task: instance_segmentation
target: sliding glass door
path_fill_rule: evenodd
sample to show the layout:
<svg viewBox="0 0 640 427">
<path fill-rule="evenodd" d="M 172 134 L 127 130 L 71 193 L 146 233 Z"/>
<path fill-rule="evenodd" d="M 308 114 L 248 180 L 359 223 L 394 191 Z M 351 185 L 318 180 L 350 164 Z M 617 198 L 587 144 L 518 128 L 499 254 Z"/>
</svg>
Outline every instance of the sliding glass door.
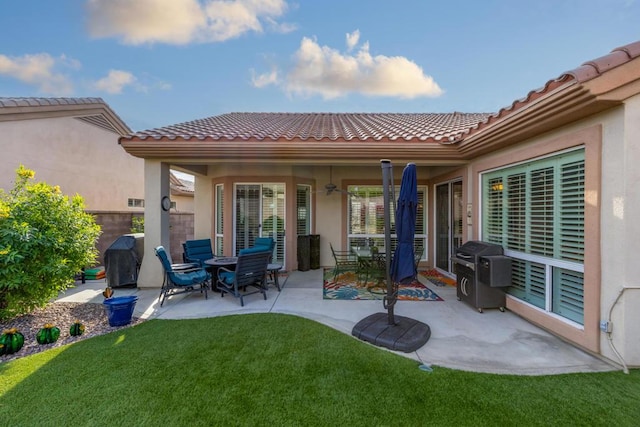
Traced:
<svg viewBox="0 0 640 427">
<path fill-rule="evenodd" d="M 284 184 L 237 184 L 235 188 L 234 235 L 234 251 L 236 255 L 241 249 L 253 246 L 256 237 L 272 237 L 276 243 L 273 261 L 279 263 L 284 263 L 285 209 L 285 199 Z"/>
<path fill-rule="evenodd" d="M 435 187 L 436 209 L 435 225 L 436 231 L 435 248 L 435 263 L 436 267 L 447 272 L 453 273 L 450 257 L 462 244 L 463 210 L 462 187 L 462 181 L 454 181 L 438 185 Z"/>
</svg>

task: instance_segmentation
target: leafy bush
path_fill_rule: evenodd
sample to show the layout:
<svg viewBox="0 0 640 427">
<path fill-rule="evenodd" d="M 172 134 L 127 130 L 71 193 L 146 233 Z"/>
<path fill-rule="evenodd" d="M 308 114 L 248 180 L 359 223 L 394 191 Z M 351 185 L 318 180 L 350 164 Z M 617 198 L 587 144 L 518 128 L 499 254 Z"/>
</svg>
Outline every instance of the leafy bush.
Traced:
<svg viewBox="0 0 640 427">
<path fill-rule="evenodd" d="M 130 231 L 132 233 L 144 233 L 144 217 L 142 216 L 133 216 L 132 219 L 132 225 Z"/>
<path fill-rule="evenodd" d="M 60 292 L 73 285 L 75 276 L 83 267 L 93 265 L 98 254 L 95 245 L 101 231 L 93 216 L 84 211 L 84 202 L 81 196 L 77 195 L 71 198 L 62 194 L 58 186 L 51 186 L 43 182 L 32 182 L 35 173 L 21 165 L 16 172 L 16 186 L 8 193 L 0 188 L 0 319 L 8 318 L 28 312 L 37 307 L 43 306 Z"/>
</svg>

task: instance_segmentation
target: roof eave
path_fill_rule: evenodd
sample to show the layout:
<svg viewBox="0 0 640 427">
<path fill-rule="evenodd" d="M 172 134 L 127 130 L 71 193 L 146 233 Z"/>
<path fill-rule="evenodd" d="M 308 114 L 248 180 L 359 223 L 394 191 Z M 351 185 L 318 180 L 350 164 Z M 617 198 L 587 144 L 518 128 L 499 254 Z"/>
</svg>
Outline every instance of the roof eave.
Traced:
<svg viewBox="0 0 640 427">
<path fill-rule="evenodd" d="M 105 102 L 98 98 L 96 102 L 77 104 L 30 105 L 0 108 L 0 121 L 11 121 L 61 117 L 84 117 L 94 115 L 103 115 L 118 132 L 120 136 L 131 134 L 132 131 L 126 124 Z"/>
<path fill-rule="evenodd" d="M 625 100 L 640 93 L 640 42 L 614 50 L 613 54 L 586 63 L 579 68 L 563 75 L 554 82 L 563 83 L 552 87 L 552 80 L 543 91 L 538 92 L 539 97 L 531 99 L 532 92 L 529 96 L 530 101 L 518 108 L 514 105 L 511 110 L 493 117 L 463 137 L 457 145 L 464 159 L 469 159 L 502 148 L 623 104 Z"/>
<path fill-rule="evenodd" d="M 223 141 L 209 140 L 194 142 L 189 142 L 174 140 L 157 140 L 151 143 L 147 140 L 140 141 L 125 139 L 121 139 L 121 145 L 130 154 L 140 158 L 161 160 L 173 163 L 233 163 L 237 162 L 271 164 L 312 164 L 335 163 L 349 164 L 368 163 L 379 163 L 380 159 L 388 158 L 390 148 L 402 159 L 421 165 L 432 164 L 440 164 L 444 162 L 461 162 L 456 147 L 432 143 L 400 143 L 396 141 L 392 144 L 376 142 L 332 142 L 326 141 L 314 144 L 289 141 Z"/>
</svg>

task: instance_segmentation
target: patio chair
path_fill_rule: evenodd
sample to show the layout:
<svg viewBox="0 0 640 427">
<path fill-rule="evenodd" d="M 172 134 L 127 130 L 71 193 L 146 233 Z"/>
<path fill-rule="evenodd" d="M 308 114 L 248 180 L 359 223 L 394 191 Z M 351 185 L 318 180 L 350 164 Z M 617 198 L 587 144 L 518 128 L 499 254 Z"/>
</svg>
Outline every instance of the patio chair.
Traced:
<svg viewBox="0 0 640 427">
<path fill-rule="evenodd" d="M 373 253 L 370 259 L 362 260 L 360 268 L 361 272 L 365 274 L 365 282 L 367 283 L 371 280 L 374 287 L 383 283 L 386 281 L 387 274 L 386 263 L 386 255 L 383 253 Z"/>
<path fill-rule="evenodd" d="M 229 293 L 235 297 L 240 298 L 241 306 L 244 306 L 244 297 L 256 293 L 262 293 L 265 300 L 267 299 L 266 290 L 266 284 L 267 268 L 270 256 L 269 252 L 263 250 L 258 252 L 250 253 L 240 253 L 235 266 L 235 270 L 223 267 L 219 268 L 217 274 L 217 288 L 221 293 L 221 297 L 224 297 L 225 293 Z M 248 286 L 255 289 L 251 291 L 247 291 Z"/>
<path fill-rule="evenodd" d="M 196 240 L 188 240 L 183 243 L 183 261 L 186 263 L 197 263 L 201 267 L 205 267 L 204 261 L 214 258 L 214 255 L 212 249 L 211 239 L 198 239 Z"/>
<path fill-rule="evenodd" d="M 336 251 L 330 242 L 330 246 L 335 263 L 334 269 L 333 271 L 334 275 L 333 280 L 335 281 L 339 273 L 347 272 L 351 271 L 357 274 L 360 272 L 360 264 L 357 256 L 353 253 L 349 251 Z"/>
<path fill-rule="evenodd" d="M 204 292 L 206 300 L 208 299 L 207 288 L 211 279 L 211 275 L 203 268 L 197 265 L 177 264 L 172 264 L 163 246 L 157 246 L 155 250 L 156 255 L 160 261 L 164 270 L 164 277 L 160 295 L 160 306 L 162 306 L 167 296 L 176 295 L 182 293 L 197 291 Z"/>
<path fill-rule="evenodd" d="M 418 273 L 419 269 L 419 264 L 421 260 L 422 256 L 424 252 L 424 247 L 419 247 L 415 252 L 415 256 L 414 261 L 415 259 L 414 265 L 415 263 L 416 274 Z"/>
<path fill-rule="evenodd" d="M 269 253 L 269 262 L 271 262 L 273 255 L 273 250 L 275 247 L 275 240 L 270 237 L 257 237 L 254 241 L 254 245 L 250 247 L 239 250 L 239 255 L 244 254 L 260 252 L 265 251 Z"/>
</svg>

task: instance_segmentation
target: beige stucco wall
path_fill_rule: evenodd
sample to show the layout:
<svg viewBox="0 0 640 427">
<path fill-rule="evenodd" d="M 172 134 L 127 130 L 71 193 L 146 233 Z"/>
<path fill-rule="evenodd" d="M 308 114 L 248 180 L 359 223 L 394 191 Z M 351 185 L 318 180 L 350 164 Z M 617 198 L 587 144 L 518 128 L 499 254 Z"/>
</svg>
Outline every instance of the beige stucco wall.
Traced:
<svg viewBox="0 0 640 427">
<path fill-rule="evenodd" d="M 35 171 L 37 181 L 45 181 L 52 185 L 59 185 L 64 193 L 71 195 L 78 193 L 84 198 L 88 210 L 99 211 L 141 211 L 141 209 L 132 209 L 127 206 L 128 198 L 144 199 L 144 161 L 128 154 L 118 144 L 119 135 L 71 117 L 58 117 L 0 122 L 0 145 L 2 152 L 0 159 L 0 188 L 11 189 L 15 178 L 15 171 L 20 164 Z"/>
<path fill-rule="evenodd" d="M 605 133 L 603 149 L 603 168 L 602 225 L 602 280 L 603 284 L 602 303 L 602 318 L 607 319 L 611 311 L 612 326 L 611 343 L 629 365 L 640 366 L 640 280 L 638 254 L 640 234 L 640 167 L 640 94 L 625 102 L 625 108 L 617 110 L 610 126 L 605 127 Z M 602 333 L 601 338 L 603 354 L 612 359 L 617 360 L 607 338 L 607 334 Z"/>
<path fill-rule="evenodd" d="M 579 327 L 508 296 L 507 307 L 528 319 L 589 350 L 616 362 L 620 362 L 609 343 L 608 335 L 599 330 L 600 320 L 606 320 L 613 304 L 624 286 L 640 287 L 640 277 L 637 273 L 637 241 L 640 234 L 640 225 L 634 220 L 640 216 L 640 199 L 637 189 L 640 182 L 640 172 L 637 167 L 640 162 L 640 148 L 637 143 L 640 138 L 640 97 L 634 97 L 623 107 L 616 108 L 522 143 L 515 147 L 497 152 L 477 160 L 470 165 L 470 184 L 475 221 L 469 239 L 480 238 L 479 189 L 479 172 L 547 154 L 579 144 L 586 144 L 586 169 L 587 179 L 585 241 L 585 326 Z M 613 330 L 610 339 L 627 364 L 634 366 L 640 365 L 640 290 L 626 290 L 615 305 L 612 315 Z"/>
<path fill-rule="evenodd" d="M 210 166 L 208 178 L 196 175 L 196 195 L 195 238 L 213 237 L 213 192 L 215 183 L 223 183 L 225 187 L 225 218 L 233 218 L 233 182 L 285 182 L 286 192 L 295 191 L 297 183 L 304 184 L 315 183 L 315 192 L 312 196 L 312 234 L 320 234 L 320 266 L 330 266 L 334 264 L 329 243 L 337 249 L 344 248 L 346 244 L 347 222 L 347 196 L 337 192 L 327 196 L 323 186 L 329 182 L 330 176 L 329 166 L 301 166 L 285 165 L 279 166 L 235 164 L 231 165 Z M 363 184 L 380 185 L 382 181 L 381 167 L 333 166 L 332 181 L 340 188 L 345 188 L 351 184 Z M 286 216 L 286 255 L 285 269 L 295 269 L 297 265 L 297 240 L 295 234 L 295 205 L 290 203 Z M 394 174 L 397 184 L 401 179 L 404 164 L 394 164 Z M 232 253 L 232 239 L 225 239 L 225 252 Z M 426 170 L 418 168 L 419 181 L 426 175 Z M 287 192 L 288 200 L 293 200 Z M 213 185 L 208 185 L 207 178 Z"/>
<path fill-rule="evenodd" d="M 172 212 L 190 213 L 194 213 L 194 196 L 180 195 L 170 195 L 171 201 L 176 203 L 175 209 L 172 209 Z"/>
</svg>

